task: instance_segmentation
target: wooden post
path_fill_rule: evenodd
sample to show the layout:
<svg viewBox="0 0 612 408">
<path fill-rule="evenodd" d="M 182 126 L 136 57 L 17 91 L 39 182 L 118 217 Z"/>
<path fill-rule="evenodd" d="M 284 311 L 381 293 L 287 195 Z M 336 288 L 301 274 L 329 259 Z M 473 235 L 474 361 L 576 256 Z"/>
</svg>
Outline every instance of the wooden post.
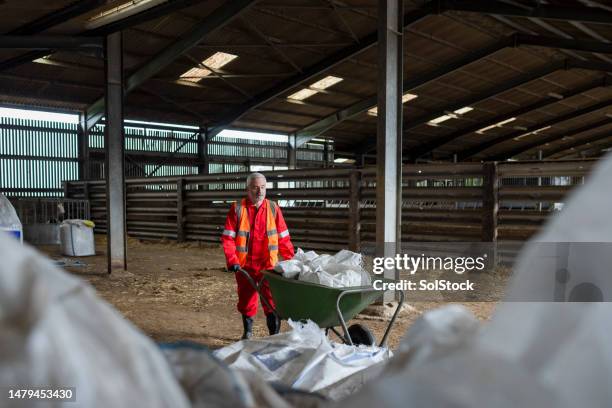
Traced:
<svg viewBox="0 0 612 408">
<path fill-rule="evenodd" d="M 185 184 L 184 179 L 180 178 L 177 181 L 177 187 L 176 191 L 177 201 L 177 241 L 181 242 L 185 241 L 185 230 L 184 232 L 185 219 L 184 208 L 185 210 L 184 200 Z"/>
<path fill-rule="evenodd" d="M 360 200 L 361 192 L 361 172 L 357 171 L 353 171 L 350 175 L 349 198 L 349 222 L 348 226 L 349 244 L 349 250 L 356 252 L 360 252 L 361 248 L 360 232 L 361 228 Z"/>
<path fill-rule="evenodd" d="M 497 255 L 496 246 L 498 231 L 497 227 L 499 204 L 499 180 L 497 172 L 497 162 L 483 163 L 483 213 L 482 236 L 482 242 L 493 242 L 493 249 L 492 253 L 493 259 L 493 265 L 497 265 Z"/>
</svg>

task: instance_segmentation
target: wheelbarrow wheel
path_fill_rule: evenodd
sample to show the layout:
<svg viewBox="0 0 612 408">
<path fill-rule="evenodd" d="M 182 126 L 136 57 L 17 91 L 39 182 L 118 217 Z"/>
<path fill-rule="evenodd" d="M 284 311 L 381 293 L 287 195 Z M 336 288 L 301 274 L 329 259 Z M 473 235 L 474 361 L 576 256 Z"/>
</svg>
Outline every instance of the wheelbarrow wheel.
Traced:
<svg viewBox="0 0 612 408">
<path fill-rule="evenodd" d="M 360 324 L 354 324 L 348 327 L 348 332 L 352 340 L 353 344 L 358 345 L 365 345 L 370 346 L 376 344 L 375 338 L 371 331 L 365 326 Z"/>
</svg>

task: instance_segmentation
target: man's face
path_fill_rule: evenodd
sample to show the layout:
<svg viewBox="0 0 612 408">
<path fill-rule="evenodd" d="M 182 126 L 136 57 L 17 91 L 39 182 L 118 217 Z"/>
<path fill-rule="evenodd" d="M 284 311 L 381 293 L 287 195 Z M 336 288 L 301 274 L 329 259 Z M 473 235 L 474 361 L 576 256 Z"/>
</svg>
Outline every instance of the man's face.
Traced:
<svg viewBox="0 0 612 408">
<path fill-rule="evenodd" d="M 253 203 L 257 205 L 261 204 L 265 198 L 266 194 L 266 180 L 261 177 L 257 177 L 259 178 L 252 179 L 247 187 L 247 191 L 248 197 L 251 201 Z"/>
</svg>

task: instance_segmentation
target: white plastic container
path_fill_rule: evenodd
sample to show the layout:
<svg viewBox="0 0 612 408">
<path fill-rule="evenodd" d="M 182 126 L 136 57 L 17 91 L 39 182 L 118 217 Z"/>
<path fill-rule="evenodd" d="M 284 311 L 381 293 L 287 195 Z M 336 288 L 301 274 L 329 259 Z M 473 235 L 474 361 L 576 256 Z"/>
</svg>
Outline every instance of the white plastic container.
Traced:
<svg viewBox="0 0 612 408">
<path fill-rule="evenodd" d="M 7 233 L 18 240 L 22 243 L 23 243 L 23 233 L 21 228 L 14 228 L 0 227 L 0 231 L 2 231 L 5 233 Z"/>
<path fill-rule="evenodd" d="M 91 256 L 95 255 L 95 244 L 93 231 L 93 227 L 83 220 L 74 219 L 72 220 L 64 220 L 60 226 L 60 241 L 62 254 L 68 256 Z"/>
<path fill-rule="evenodd" d="M 0 193 L 0 229 L 3 233 L 7 233 L 17 239 L 23 244 L 23 228 L 18 216 L 13 206 L 10 202 L 4 195 Z"/>
</svg>

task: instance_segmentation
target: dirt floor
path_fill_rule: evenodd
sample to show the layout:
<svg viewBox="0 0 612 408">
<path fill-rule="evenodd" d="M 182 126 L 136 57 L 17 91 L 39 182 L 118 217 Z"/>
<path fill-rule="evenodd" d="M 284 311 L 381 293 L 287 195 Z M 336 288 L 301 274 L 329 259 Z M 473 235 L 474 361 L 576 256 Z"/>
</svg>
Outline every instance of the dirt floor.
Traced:
<svg viewBox="0 0 612 408">
<path fill-rule="evenodd" d="M 116 308 L 128 319 L 157 342 L 171 342 L 187 340 L 203 344 L 214 349 L 228 345 L 238 340 L 242 332 L 241 318 L 235 307 L 237 299 L 234 274 L 226 272 L 223 253 L 221 246 L 194 242 L 179 244 L 172 242 L 151 242 L 128 239 L 128 273 L 109 277 L 106 272 L 106 236 L 96 236 L 97 257 L 67 258 L 61 255 L 57 247 L 39 248 L 53 259 L 65 261 L 68 265 L 76 260 L 83 262 L 83 266 L 66 266 L 66 270 L 90 282 L 101 296 Z M 425 311 L 447 303 L 441 302 L 409 302 L 413 310 L 399 319 L 390 336 L 389 345 L 393 348 L 397 347 L 402 336 L 418 316 Z M 479 319 L 485 320 L 490 317 L 495 306 L 494 302 L 468 302 L 462 304 L 472 311 Z M 367 325 L 380 340 L 386 326 L 386 321 L 359 318 L 352 321 Z M 254 336 L 267 336 L 264 316 L 261 309 L 255 320 Z M 283 330 L 287 330 L 287 324 L 283 322 Z"/>
</svg>

